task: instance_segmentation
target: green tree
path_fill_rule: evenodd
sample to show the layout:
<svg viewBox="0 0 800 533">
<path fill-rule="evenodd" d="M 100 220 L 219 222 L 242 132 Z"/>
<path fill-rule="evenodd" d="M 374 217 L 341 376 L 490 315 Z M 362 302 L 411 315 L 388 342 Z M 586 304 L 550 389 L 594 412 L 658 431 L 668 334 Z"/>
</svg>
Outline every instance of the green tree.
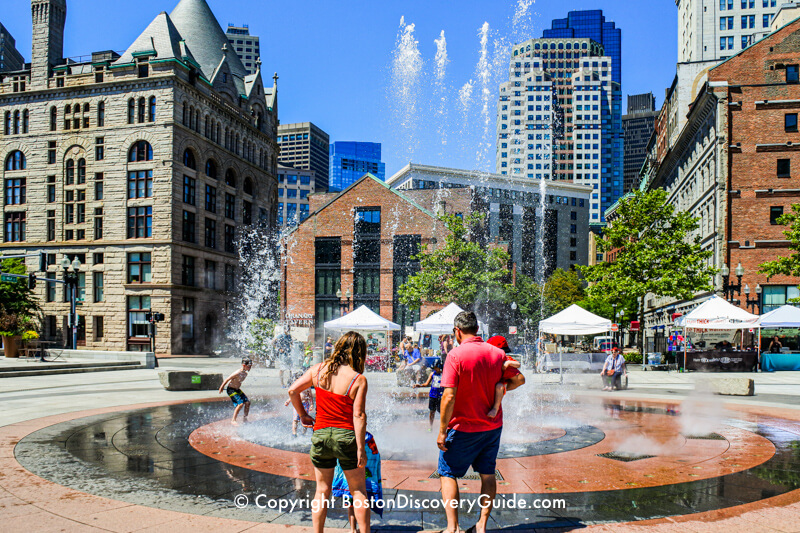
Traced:
<svg viewBox="0 0 800 533">
<path fill-rule="evenodd" d="M 797 277 L 800 276 L 800 204 L 793 204 L 791 208 L 791 212 L 783 214 L 777 219 L 777 223 L 786 226 L 790 227 L 782 232 L 790 242 L 789 246 L 790 254 L 787 256 L 782 256 L 770 261 L 761 264 L 758 272 L 766 274 L 768 280 L 777 275 L 784 275 Z M 798 300 L 793 298 L 792 303 Z"/>
<path fill-rule="evenodd" d="M 20 329 L 27 327 L 28 323 L 36 316 L 39 310 L 39 304 L 33 290 L 29 289 L 26 278 L 19 278 L 15 281 L 7 282 L 0 282 L 0 321 L 5 325 L 1 328 L 8 333 L 18 334 Z M 7 259 L 2 262 L 0 270 L 4 273 L 25 275 L 27 270 L 24 264 L 20 259 Z"/>
<path fill-rule="evenodd" d="M 477 212 L 463 218 L 453 215 L 444 215 L 440 218 L 449 232 L 442 245 L 431 251 L 425 244 L 415 258 L 420 261 L 420 272 L 410 277 L 398 290 L 400 301 L 410 309 L 419 308 L 424 302 L 442 304 L 453 302 L 466 309 L 471 309 L 480 295 L 502 291 L 504 287 L 503 282 L 510 276 L 506 266 L 509 260 L 508 252 L 497 248 L 485 248 L 472 236 L 482 229 L 483 216 Z"/>
<path fill-rule="evenodd" d="M 585 296 L 584 284 L 575 271 L 566 271 L 562 269 L 556 269 L 547 280 L 544 287 L 544 300 L 543 317 L 546 318 L 553 315 L 582 300 Z"/>
<path fill-rule="evenodd" d="M 587 290 L 589 296 L 603 298 L 613 304 L 624 307 L 631 301 L 637 301 L 639 322 L 643 323 L 644 299 L 647 294 L 678 299 L 689 299 L 698 291 L 712 289 L 711 280 L 717 269 L 706 265 L 713 251 L 701 249 L 700 238 L 695 233 L 698 227 L 697 219 L 686 212 L 676 212 L 675 206 L 667 202 L 667 191 L 659 189 L 645 192 L 638 191 L 620 201 L 614 218 L 604 229 L 602 238 L 597 241 L 598 250 L 602 252 L 616 251 L 615 260 L 581 268 L 590 284 Z M 642 337 L 639 348 L 643 350 Z"/>
</svg>

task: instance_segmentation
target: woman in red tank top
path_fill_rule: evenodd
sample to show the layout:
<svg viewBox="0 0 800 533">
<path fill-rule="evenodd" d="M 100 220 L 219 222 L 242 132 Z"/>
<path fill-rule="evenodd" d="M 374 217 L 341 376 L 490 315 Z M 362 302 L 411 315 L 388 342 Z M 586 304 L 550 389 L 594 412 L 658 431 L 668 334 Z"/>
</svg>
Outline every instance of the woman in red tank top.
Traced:
<svg viewBox="0 0 800 533">
<path fill-rule="evenodd" d="M 367 348 L 364 336 L 352 331 L 347 333 L 338 340 L 331 355 L 322 363 L 313 366 L 288 389 L 290 399 L 304 426 L 314 428 L 310 456 L 314 466 L 317 485 L 312 514 L 314 531 L 323 533 L 337 460 L 344 472 L 353 500 L 356 517 L 361 533 L 369 533 L 370 509 L 366 494 L 366 480 L 365 473 L 366 457 L 365 448 L 366 422 L 365 403 L 367 391 L 367 381 L 363 374 Z M 314 386 L 316 393 L 316 420 L 308 415 L 302 403 L 300 392 Z"/>
</svg>

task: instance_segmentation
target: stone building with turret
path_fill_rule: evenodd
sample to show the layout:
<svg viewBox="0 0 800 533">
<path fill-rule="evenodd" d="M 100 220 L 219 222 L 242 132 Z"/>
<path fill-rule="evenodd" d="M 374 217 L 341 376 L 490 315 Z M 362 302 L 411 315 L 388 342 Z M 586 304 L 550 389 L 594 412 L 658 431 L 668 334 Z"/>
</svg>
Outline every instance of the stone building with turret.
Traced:
<svg viewBox="0 0 800 533">
<path fill-rule="evenodd" d="M 32 61 L 23 70 L 0 73 L 0 154 L 3 194 L 1 255 L 46 252 L 49 266 L 41 278 L 62 279 L 61 260 L 79 258 L 78 348 L 105 350 L 146 350 L 149 346 L 147 312 L 165 313 L 166 320 L 157 326 L 156 349 L 157 353 L 209 353 L 216 345 L 238 277 L 237 239 L 246 231 L 268 231 L 275 223 L 277 200 L 277 75 L 270 88 L 263 85 L 259 60 L 254 74 L 248 74 L 205 0 L 181 0 L 171 13 L 161 12 L 124 52 L 101 51 L 76 60 L 62 57 L 67 5 L 66 0 L 32 0 Z M 39 282 L 34 290 L 42 303 L 44 336 L 58 339 L 67 337 L 69 307 L 60 284 Z M 37 270 L 38 261 L 28 258 L 28 271 Z"/>
</svg>

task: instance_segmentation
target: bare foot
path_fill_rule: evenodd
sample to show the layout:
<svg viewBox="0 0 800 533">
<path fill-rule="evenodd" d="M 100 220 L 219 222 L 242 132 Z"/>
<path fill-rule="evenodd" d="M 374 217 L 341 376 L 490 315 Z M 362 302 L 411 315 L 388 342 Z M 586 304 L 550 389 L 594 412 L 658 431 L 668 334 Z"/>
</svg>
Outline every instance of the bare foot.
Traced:
<svg viewBox="0 0 800 533">
<path fill-rule="evenodd" d="M 243 422 L 244 424 L 248 423 L 248 419 L 246 416 L 244 417 L 243 418 L 242 424 Z"/>
<path fill-rule="evenodd" d="M 240 424 L 236 420 L 232 420 L 231 423 L 231 425 L 235 426 L 239 426 Z"/>
<path fill-rule="evenodd" d="M 492 408 L 487 414 L 488 417 L 490 418 L 494 418 L 496 417 L 498 413 L 498 409 L 494 408 Z"/>
</svg>

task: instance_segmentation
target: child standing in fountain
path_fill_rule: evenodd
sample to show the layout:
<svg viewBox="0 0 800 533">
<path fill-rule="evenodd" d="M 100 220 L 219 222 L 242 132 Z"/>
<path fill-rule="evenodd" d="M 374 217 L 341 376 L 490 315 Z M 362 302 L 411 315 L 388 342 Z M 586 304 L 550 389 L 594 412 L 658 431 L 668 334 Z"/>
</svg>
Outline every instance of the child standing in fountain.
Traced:
<svg viewBox="0 0 800 533">
<path fill-rule="evenodd" d="M 414 384 L 412 388 L 419 388 L 430 387 L 429 398 L 430 426 L 429 431 L 432 431 L 432 427 L 434 422 L 436 412 L 440 411 L 440 403 L 443 390 L 441 386 L 442 366 L 442 362 L 436 362 L 433 367 L 432 372 L 425 383 L 421 384 Z"/>
<path fill-rule="evenodd" d="M 311 413 L 314 409 L 314 400 L 310 389 L 306 389 L 300 393 L 302 403 L 307 413 Z M 298 435 L 298 424 L 301 424 L 300 415 L 295 411 L 292 423 L 292 435 L 296 438 Z M 291 403 L 291 399 L 287 399 L 284 405 L 287 406 Z M 303 425 L 303 434 L 306 434 L 308 428 Z"/>
<path fill-rule="evenodd" d="M 506 392 L 506 381 L 518 373 L 517 369 L 521 366 L 519 362 L 507 355 L 503 364 L 503 374 L 501 380 L 495 386 L 495 399 L 492 409 L 486 414 L 490 418 L 495 418 L 498 414 L 502 404 L 502 400 Z M 491 337 L 486 342 L 502 349 L 507 354 L 511 350 L 505 338 L 499 335 Z"/>
<path fill-rule="evenodd" d="M 221 393 L 227 384 L 226 392 L 231 399 L 235 407 L 233 417 L 231 421 L 232 425 L 238 425 L 237 418 L 240 411 L 244 406 L 243 422 L 247 423 L 247 418 L 249 413 L 250 401 L 240 388 L 248 373 L 252 367 L 252 361 L 248 358 L 242 358 L 242 368 L 236 371 L 227 378 L 221 385 L 218 392 Z"/>
</svg>

